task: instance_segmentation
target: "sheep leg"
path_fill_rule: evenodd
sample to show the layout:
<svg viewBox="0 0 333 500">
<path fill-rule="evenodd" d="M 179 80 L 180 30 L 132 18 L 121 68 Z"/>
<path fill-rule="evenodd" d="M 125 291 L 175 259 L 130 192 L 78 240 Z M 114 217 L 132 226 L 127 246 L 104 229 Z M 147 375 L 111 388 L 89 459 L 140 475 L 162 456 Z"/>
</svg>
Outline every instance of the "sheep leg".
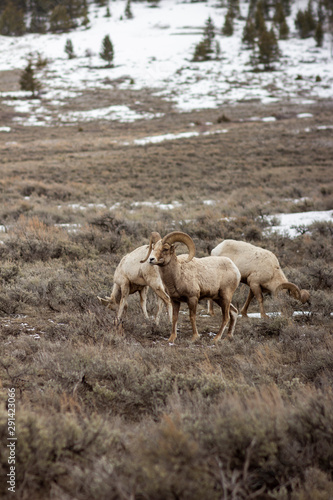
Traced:
<svg viewBox="0 0 333 500">
<path fill-rule="evenodd" d="M 221 307 L 222 315 L 222 322 L 218 333 L 214 340 L 214 342 L 216 342 L 220 340 L 222 336 L 230 318 L 230 300 L 229 300 L 224 297 L 219 298 L 221 299 L 216 299 L 215 302 Z M 232 338 L 232 335 L 229 328 L 228 334 L 228 338 Z"/>
<path fill-rule="evenodd" d="M 207 309 L 208 315 L 209 313 L 212 317 L 215 313 L 214 312 L 213 306 L 213 302 L 212 299 L 208 299 L 207 304 Z"/>
<path fill-rule="evenodd" d="M 164 291 L 162 288 L 158 287 L 156 288 L 154 288 L 155 293 L 160 297 L 167 307 L 168 311 L 169 318 L 172 323 L 173 312 L 173 309 L 170 298 Z"/>
<path fill-rule="evenodd" d="M 124 312 L 126 312 L 127 308 L 127 300 L 129 293 L 129 286 L 122 286 L 121 289 L 121 297 L 118 310 L 117 317 L 118 321 L 120 320 Z"/>
<path fill-rule="evenodd" d="M 159 326 L 160 316 L 162 312 L 164 307 L 164 303 L 162 299 L 159 297 L 157 297 L 157 310 L 155 318 L 155 322 L 157 326 L 158 324 Z M 172 307 L 170 303 L 171 311 L 171 316 L 169 317 L 172 317 Z"/>
<path fill-rule="evenodd" d="M 146 319 L 150 319 L 149 318 L 147 310 L 147 303 L 148 287 L 146 286 L 139 290 L 140 298 L 140 302 L 141 308 Z"/>
<path fill-rule="evenodd" d="M 247 317 L 247 311 L 250 303 L 254 297 L 254 295 L 251 288 L 250 288 L 248 296 L 244 305 L 240 312 L 243 317 Z"/>
<path fill-rule="evenodd" d="M 196 321 L 196 314 L 198 301 L 197 297 L 190 297 L 188 301 L 188 305 L 190 314 L 190 318 L 192 329 L 193 335 L 191 340 L 194 341 L 200 338 L 200 336 L 197 330 Z"/>
<path fill-rule="evenodd" d="M 168 341 L 169 342 L 173 343 L 175 340 L 177 336 L 177 324 L 180 306 L 180 302 L 178 302 L 172 301 L 172 332 L 170 337 Z"/>
<path fill-rule="evenodd" d="M 236 323 L 238 316 L 238 311 L 236 307 L 231 304 L 230 305 L 230 311 L 229 315 L 230 317 L 230 321 L 228 331 L 228 337 L 232 339 L 233 335 L 235 329 Z"/>
<path fill-rule="evenodd" d="M 268 318 L 268 317 L 265 312 L 263 304 L 263 297 L 262 290 L 260 286 L 260 285 L 255 284 L 251 284 L 251 289 L 259 304 L 260 314 L 261 314 L 261 318 Z"/>
</svg>

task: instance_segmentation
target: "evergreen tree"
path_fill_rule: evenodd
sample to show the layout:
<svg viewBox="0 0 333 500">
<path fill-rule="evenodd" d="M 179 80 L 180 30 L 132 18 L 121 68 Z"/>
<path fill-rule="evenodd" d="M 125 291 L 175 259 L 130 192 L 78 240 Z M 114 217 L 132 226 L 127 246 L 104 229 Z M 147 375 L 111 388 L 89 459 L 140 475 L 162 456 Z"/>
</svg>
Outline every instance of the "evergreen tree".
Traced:
<svg viewBox="0 0 333 500">
<path fill-rule="evenodd" d="M 65 49 L 64 49 L 69 59 L 71 59 L 75 58 L 75 55 L 72 41 L 69 39 L 68 38 L 65 45 Z"/>
<path fill-rule="evenodd" d="M 279 31 L 279 38 L 282 39 L 287 39 L 289 34 L 289 29 L 284 12 L 283 4 L 280 2 L 278 2 L 275 7 L 275 12 L 273 18 L 273 20 L 278 27 Z"/>
<path fill-rule="evenodd" d="M 279 52 L 278 43 L 275 35 L 273 29 L 269 31 L 265 30 L 260 34 L 258 41 L 258 51 L 259 49 L 258 62 L 263 64 L 265 70 L 270 70 L 273 68 L 272 63 L 278 60 L 279 56 Z"/>
<path fill-rule="evenodd" d="M 131 0 L 127 0 L 126 7 L 125 6 L 125 11 L 124 13 L 127 19 L 132 19 L 134 17 L 131 9 Z"/>
<path fill-rule="evenodd" d="M 204 38 L 208 40 L 209 40 L 210 45 L 213 40 L 215 36 L 215 27 L 210 15 L 205 23 L 204 34 Z"/>
<path fill-rule="evenodd" d="M 255 13 L 257 4 L 257 0 L 250 0 L 249 4 L 248 13 L 248 19 L 251 18 L 253 18 Z"/>
<path fill-rule="evenodd" d="M 47 29 L 47 21 L 49 17 L 49 12 L 48 8 L 49 8 L 48 4 L 43 0 L 30 0 L 31 12 L 29 31 L 33 33 L 45 33 Z"/>
<path fill-rule="evenodd" d="M 43 17 L 38 15 L 37 11 L 33 10 L 31 14 L 31 18 L 30 22 L 29 31 L 32 33 L 46 33 L 46 19 Z"/>
<path fill-rule="evenodd" d="M 218 60 L 221 58 L 221 47 L 219 41 L 216 41 L 215 44 L 215 59 Z"/>
<path fill-rule="evenodd" d="M 228 11 L 232 17 L 234 19 L 240 17 L 240 7 L 239 0 L 228 0 Z"/>
<path fill-rule="evenodd" d="M 29 91 L 33 93 L 31 94 L 34 96 L 38 93 L 41 88 L 41 84 L 37 80 L 34 74 L 34 71 L 32 65 L 32 61 L 30 60 L 27 65 L 22 74 L 19 82 L 21 90 Z"/>
<path fill-rule="evenodd" d="M 65 5 L 66 6 L 68 15 L 71 21 L 71 28 L 76 27 L 78 24 L 77 19 L 84 17 L 84 14 L 87 14 L 87 4 L 86 0 L 66 0 Z"/>
<path fill-rule="evenodd" d="M 248 18 L 244 27 L 242 37 L 242 42 L 247 46 L 245 47 L 253 49 L 255 45 L 256 31 L 255 26 L 251 18 Z"/>
<path fill-rule="evenodd" d="M 324 34 L 322 24 L 320 21 L 317 24 L 314 36 L 316 43 L 317 47 L 322 47 Z"/>
<path fill-rule="evenodd" d="M 193 57 L 193 61 L 197 62 L 206 61 L 211 59 L 212 49 L 211 45 L 208 40 L 204 38 L 202 41 L 201 41 L 196 45 Z"/>
<path fill-rule="evenodd" d="M 285 20 L 285 16 L 283 6 L 281 2 L 277 2 L 275 6 L 275 11 L 273 16 L 273 20 L 276 24 L 280 24 Z"/>
<path fill-rule="evenodd" d="M 50 16 L 50 30 L 53 32 L 65 32 L 69 31 L 72 26 L 72 23 L 67 11 L 66 7 L 63 5 L 57 5 L 53 10 Z"/>
<path fill-rule="evenodd" d="M 24 34 L 26 30 L 24 19 L 24 13 L 22 9 L 17 9 L 13 2 L 9 2 L 4 9 L 0 18 L 0 34 L 7 36 L 20 36 Z"/>
<path fill-rule="evenodd" d="M 222 30 L 222 34 L 226 36 L 232 36 L 233 34 L 233 16 L 232 12 L 228 10 Z"/>
<path fill-rule="evenodd" d="M 37 60 L 35 64 L 36 66 L 36 68 L 41 69 L 47 66 L 48 62 L 48 59 L 45 57 L 43 58 L 40 52 L 37 52 Z"/>
<path fill-rule="evenodd" d="M 310 0 L 306 11 L 298 10 L 295 21 L 295 25 L 298 31 L 301 38 L 307 38 L 311 36 L 311 33 L 313 33 L 316 27 L 316 25 L 312 9 L 312 4 Z"/>
<path fill-rule="evenodd" d="M 214 48 L 213 47 L 213 40 L 215 36 L 215 27 L 210 16 L 205 23 L 203 40 L 196 45 L 195 50 L 193 57 L 193 61 L 205 61 L 213 59 Z"/>
<path fill-rule="evenodd" d="M 263 5 L 261 1 L 259 1 L 255 12 L 254 21 L 255 28 L 258 34 L 261 34 L 262 32 L 266 31 L 266 26 L 263 9 Z"/>
<path fill-rule="evenodd" d="M 102 43 L 102 49 L 100 53 L 100 57 L 108 63 L 107 66 L 110 67 L 112 66 L 112 62 L 114 57 L 114 50 L 113 45 L 108 35 L 106 35 L 103 40 Z"/>
<path fill-rule="evenodd" d="M 284 40 L 285 40 L 288 38 L 289 32 L 289 28 L 287 23 L 285 19 L 280 25 L 279 28 L 279 39 Z"/>
<path fill-rule="evenodd" d="M 108 18 L 112 17 L 111 16 L 111 14 L 109 6 L 107 6 L 105 17 Z"/>
<path fill-rule="evenodd" d="M 281 0 L 282 6 L 283 4 L 283 9 L 286 16 L 290 16 L 291 12 L 291 0 Z"/>
<path fill-rule="evenodd" d="M 81 9 L 80 14 L 82 21 L 81 20 L 81 25 L 87 28 L 89 27 L 90 21 L 88 15 L 88 8 L 86 0 L 84 0 L 83 5 Z"/>
</svg>

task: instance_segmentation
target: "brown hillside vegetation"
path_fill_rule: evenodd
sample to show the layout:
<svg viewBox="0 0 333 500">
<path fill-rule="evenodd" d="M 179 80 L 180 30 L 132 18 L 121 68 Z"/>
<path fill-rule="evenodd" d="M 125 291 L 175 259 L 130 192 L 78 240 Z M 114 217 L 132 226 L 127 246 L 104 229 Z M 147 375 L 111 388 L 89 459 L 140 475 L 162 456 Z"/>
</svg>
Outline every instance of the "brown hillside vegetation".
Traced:
<svg viewBox="0 0 333 500">
<path fill-rule="evenodd" d="M 8 471 L 8 389 L 15 388 L 16 420 L 16 498 L 24 500 L 223 499 L 329 500 L 333 498 L 333 339 L 332 335 L 333 279 L 332 222 L 315 223 L 308 229 L 300 226 L 295 239 L 269 232 L 268 214 L 333 209 L 333 164 L 332 101 L 303 104 L 271 104 L 248 103 L 180 115 L 167 108 L 163 118 L 126 124 L 99 121 L 68 126 L 42 128 L 13 125 L 8 108 L 0 107 L 3 123 L 12 127 L 11 133 L 0 133 L 0 241 L 0 370 L 1 390 L 0 425 L 2 444 L 0 455 L 1 498 L 12 498 L 6 483 Z M 165 314 L 159 326 L 143 317 L 137 294 L 130 296 L 127 314 L 120 326 L 115 324 L 114 313 L 100 305 L 96 296 L 110 295 L 115 268 L 124 254 L 147 242 L 152 230 L 164 235 L 173 230 L 185 231 L 193 237 L 200 258 L 224 238 L 244 239 L 275 252 L 289 280 L 311 291 L 311 303 L 301 305 L 291 297 L 265 298 L 265 311 L 280 311 L 284 314 L 266 320 L 239 317 L 233 340 L 213 344 L 221 313 L 209 317 L 204 302 L 199 306 L 197 321 L 201 339 L 193 345 L 187 307 L 182 305 L 176 344 L 167 344 L 171 327 Z M 133 141 L 155 135 L 195 131 L 198 136 L 141 145 Z M 242 285 L 235 293 L 233 303 L 240 309 L 249 291 Z M 150 291 L 148 306 L 150 316 L 155 312 L 156 302 Z M 258 312 L 258 304 L 253 300 L 249 312 Z M 174 204 L 165 211 L 160 204 Z M 274 117 L 276 121 L 261 121 L 266 117 Z"/>
</svg>

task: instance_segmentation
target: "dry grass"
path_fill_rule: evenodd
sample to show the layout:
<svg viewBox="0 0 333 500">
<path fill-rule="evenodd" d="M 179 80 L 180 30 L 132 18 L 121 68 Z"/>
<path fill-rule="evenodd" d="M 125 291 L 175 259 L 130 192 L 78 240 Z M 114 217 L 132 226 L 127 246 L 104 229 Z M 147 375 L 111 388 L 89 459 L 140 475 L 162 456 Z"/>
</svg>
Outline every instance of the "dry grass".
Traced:
<svg viewBox="0 0 333 500">
<path fill-rule="evenodd" d="M 58 499 L 225 499 L 330 500 L 333 495 L 332 461 L 333 438 L 332 349 L 332 223 L 319 223 L 293 240 L 277 235 L 266 236 L 267 214 L 277 211 L 331 209 L 333 188 L 330 174 L 333 144 L 327 130 L 317 131 L 317 124 L 327 124 L 332 102 L 299 107 L 274 104 L 269 108 L 247 105 L 184 115 L 171 113 L 161 120 L 122 125 L 99 123 L 85 125 L 81 131 L 71 127 L 38 130 L 16 127 L 9 141 L 0 136 L 2 178 L 0 182 L 0 224 L 7 228 L 0 236 L 0 312 L 1 440 L 7 442 L 6 388 L 15 387 L 17 396 L 17 499 Z M 221 317 L 207 317 L 204 303 L 199 306 L 198 323 L 201 340 L 191 345 L 191 329 L 186 307 L 181 308 L 178 342 L 174 345 L 167 344 L 170 328 L 166 314 L 157 328 L 151 319 L 145 322 L 136 295 L 130 296 L 128 313 L 121 325 L 115 325 L 114 313 L 100 306 L 95 296 L 109 294 L 115 267 L 126 252 L 147 242 L 152 229 L 164 234 L 175 229 L 186 231 L 195 239 L 198 256 L 206 255 L 222 238 L 244 238 L 275 252 L 289 278 L 312 293 L 311 306 L 266 297 L 266 310 L 278 310 L 282 305 L 287 314 L 267 320 L 239 318 L 233 340 L 214 345 L 212 332 L 216 333 Z M 230 121 L 222 123 L 229 133 L 138 147 L 121 145 L 122 141 L 161 133 L 185 131 L 191 121 L 203 129 L 209 120 L 216 129 L 223 113 Z M 1 496 L 6 499 L 7 450 L 0 448 Z M 176 200 L 183 205 L 170 211 L 147 205 L 133 207 L 133 200 L 170 203 Z M 248 122 L 251 116 L 277 116 L 276 123 Z M 242 286 L 234 296 L 235 306 L 242 306 L 248 290 Z M 296 114 L 307 111 L 314 113 L 306 122 L 309 132 Z M 152 316 L 157 302 L 149 295 L 148 311 Z M 305 311 L 303 315 L 290 317 L 293 309 Z M 205 200 L 214 200 L 216 205 L 206 205 Z M 249 311 L 259 310 L 254 302 Z M 112 212 L 108 208 L 121 202 Z"/>
</svg>

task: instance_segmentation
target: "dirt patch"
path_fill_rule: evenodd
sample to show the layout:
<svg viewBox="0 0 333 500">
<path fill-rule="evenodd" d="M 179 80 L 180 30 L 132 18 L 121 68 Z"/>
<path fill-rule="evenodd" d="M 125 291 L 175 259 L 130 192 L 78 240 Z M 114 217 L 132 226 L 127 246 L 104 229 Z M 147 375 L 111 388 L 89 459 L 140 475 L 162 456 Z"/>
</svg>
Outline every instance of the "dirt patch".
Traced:
<svg viewBox="0 0 333 500">
<path fill-rule="evenodd" d="M 16 91 L 20 90 L 19 80 L 22 72 L 21 70 L 14 69 L 16 70 L 0 71 L 0 92 L 9 92 Z"/>
</svg>

